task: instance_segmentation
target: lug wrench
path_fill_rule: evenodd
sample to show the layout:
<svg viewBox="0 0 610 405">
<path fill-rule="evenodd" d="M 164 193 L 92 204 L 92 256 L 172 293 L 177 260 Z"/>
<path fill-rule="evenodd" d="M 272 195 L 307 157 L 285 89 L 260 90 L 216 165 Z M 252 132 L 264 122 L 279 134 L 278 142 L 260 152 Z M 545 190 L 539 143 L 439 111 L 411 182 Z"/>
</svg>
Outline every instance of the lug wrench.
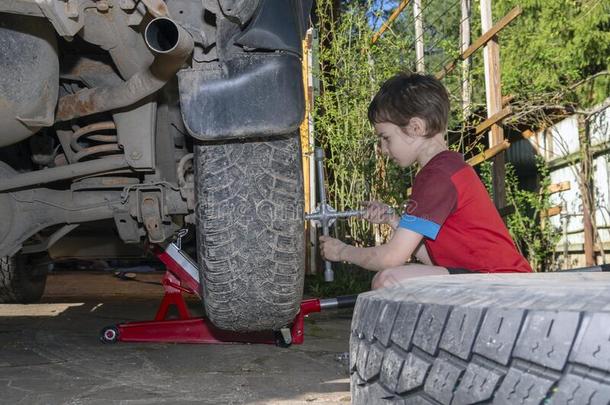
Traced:
<svg viewBox="0 0 610 405">
<path fill-rule="evenodd" d="M 324 158 L 324 151 L 320 148 L 316 148 L 314 153 L 317 171 L 319 199 L 319 204 L 313 212 L 309 214 L 305 214 L 305 219 L 313 221 L 316 226 L 321 224 L 322 228 L 322 234 L 329 237 L 329 228 L 334 224 L 337 219 L 342 218 L 344 219 L 352 217 L 361 216 L 365 214 L 366 210 L 357 210 L 337 211 L 327 203 L 325 184 L 325 179 L 323 162 Z M 324 278 L 326 282 L 330 282 L 334 281 L 334 273 L 332 269 L 331 261 L 325 260 L 325 265 Z M 390 208 L 387 214 L 391 214 L 395 212 L 394 208 Z"/>
<path fill-rule="evenodd" d="M 314 153 L 317 171 L 318 182 L 319 204 L 313 212 L 305 215 L 305 219 L 313 221 L 315 225 L 321 225 L 322 229 L 322 234 L 329 237 L 329 228 L 333 225 L 337 218 L 347 218 L 355 216 L 362 215 L 364 211 L 354 210 L 350 211 L 338 212 L 327 203 L 325 184 L 325 179 L 323 162 L 324 158 L 324 151 L 320 148 L 315 148 Z M 324 281 L 329 282 L 334 281 L 334 273 L 332 269 L 331 261 L 325 260 Z"/>
</svg>

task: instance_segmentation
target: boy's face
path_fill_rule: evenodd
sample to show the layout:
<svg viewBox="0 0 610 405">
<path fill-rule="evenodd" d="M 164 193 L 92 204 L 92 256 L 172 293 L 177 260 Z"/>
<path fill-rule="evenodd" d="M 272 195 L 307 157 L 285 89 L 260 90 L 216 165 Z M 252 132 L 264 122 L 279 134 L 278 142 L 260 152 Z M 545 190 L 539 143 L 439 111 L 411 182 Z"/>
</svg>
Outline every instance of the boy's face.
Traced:
<svg viewBox="0 0 610 405">
<path fill-rule="evenodd" d="M 421 124 L 413 120 L 405 127 L 400 127 L 392 123 L 384 122 L 374 124 L 375 131 L 379 138 L 380 143 L 380 147 L 382 154 L 388 157 L 401 167 L 407 167 L 411 165 L 416 161 L 425 138 L 420 134 L 421 130 L 418 125 Z"/>
</svg>

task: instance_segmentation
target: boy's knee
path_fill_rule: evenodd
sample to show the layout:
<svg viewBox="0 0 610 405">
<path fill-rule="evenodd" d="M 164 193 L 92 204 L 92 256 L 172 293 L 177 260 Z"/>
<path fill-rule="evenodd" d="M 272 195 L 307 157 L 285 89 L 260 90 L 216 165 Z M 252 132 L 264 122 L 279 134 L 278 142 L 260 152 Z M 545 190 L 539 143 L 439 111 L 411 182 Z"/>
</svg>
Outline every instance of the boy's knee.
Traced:
<svg viewBox="0 0 610 405">
<path fill-rule="evenodd" d="M 393 286 L 399 284 L 405 280 L 419 277 L 441 275 L 446 275 L 450 273 L 443 267 L 414 264 L 407 265 L 391 268 L 379 272 L 373 277 L 371 288 L 376 289 Z"/>
<path fill-rule="evenodd" d="M 382 288 L 382 280 L 384 271 L 380 271 L 376 273 L 372 280 L 371 285 L 372 290 L 379 289 L 377 288 Z"/>
<path fill-rule="evenodd" d="M 394 275 L 400 269 L 394 268 L 390 268 L 379 272 L 375 275 L 372 281 L 371 286 L 373 290 L 387 287 L 395 285 L 399 283 L 399 278 Z"/>
</svg>

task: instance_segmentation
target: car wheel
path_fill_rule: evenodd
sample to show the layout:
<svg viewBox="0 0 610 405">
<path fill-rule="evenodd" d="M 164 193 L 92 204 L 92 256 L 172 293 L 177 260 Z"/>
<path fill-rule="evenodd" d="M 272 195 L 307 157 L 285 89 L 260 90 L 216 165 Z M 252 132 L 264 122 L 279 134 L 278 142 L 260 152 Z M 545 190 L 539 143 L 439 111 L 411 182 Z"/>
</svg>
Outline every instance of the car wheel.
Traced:
<svg viewBox="0 0 610 405">
<path fill-rule="evenodd" d="M 300 140 L 297 134 L 272 138 L 209 143 L 197 145 L 195 150 L 197 209 L 198 252 L 205 310 L 208 317 L 218 328 L 242 332 L 262 330 L 278 330 L 292 322 L 298 312 L 303 291 L 304 265 L 303 189 Z"/>
<path fill-rule="evenodd" d="M 47 272 L 37 267 L 27 265 L 26 257 L 20 254 L 10 257 L 7 256 L 0 258 L 0 303 L 19 303 L 23 304 L 32 303 L 39 301 L 44 292 L 47 276 Z"/>
</svg>

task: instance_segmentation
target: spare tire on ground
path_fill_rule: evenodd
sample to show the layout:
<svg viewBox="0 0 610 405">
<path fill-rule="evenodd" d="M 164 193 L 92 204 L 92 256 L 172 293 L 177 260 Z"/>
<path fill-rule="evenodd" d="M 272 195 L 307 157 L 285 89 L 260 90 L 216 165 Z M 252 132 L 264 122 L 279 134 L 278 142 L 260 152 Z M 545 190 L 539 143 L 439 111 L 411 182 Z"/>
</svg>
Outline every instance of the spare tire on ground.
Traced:
<svg viewBox="0 0 610 405">
<path fill-rule="evenodd" d="M 304 251 L 303 188 L 300 141 L 297 133 L 273 138 L 210 143 L 197 145 L 195 149 L 198 251 L 204 306 L 208 317 L 218 328 L 242 332 L 279 329 L 291 323 L 299 310 L 303 292 L 304 272 Z"/>
<path fill-rule="evenodd" d="M 429 277 L 409 281 L 405 284 L 360 295 L 355 307 L 350 340 L 350 364 L 352 399 L 354 404 L 473 404 L 478 403 L 505 404 L 575 404 L 606 405 L 610 404 L 610 275 L 602 273 L 572 273 L 568 274 L 494 275 L 476 275 Z"/>
</svg>

